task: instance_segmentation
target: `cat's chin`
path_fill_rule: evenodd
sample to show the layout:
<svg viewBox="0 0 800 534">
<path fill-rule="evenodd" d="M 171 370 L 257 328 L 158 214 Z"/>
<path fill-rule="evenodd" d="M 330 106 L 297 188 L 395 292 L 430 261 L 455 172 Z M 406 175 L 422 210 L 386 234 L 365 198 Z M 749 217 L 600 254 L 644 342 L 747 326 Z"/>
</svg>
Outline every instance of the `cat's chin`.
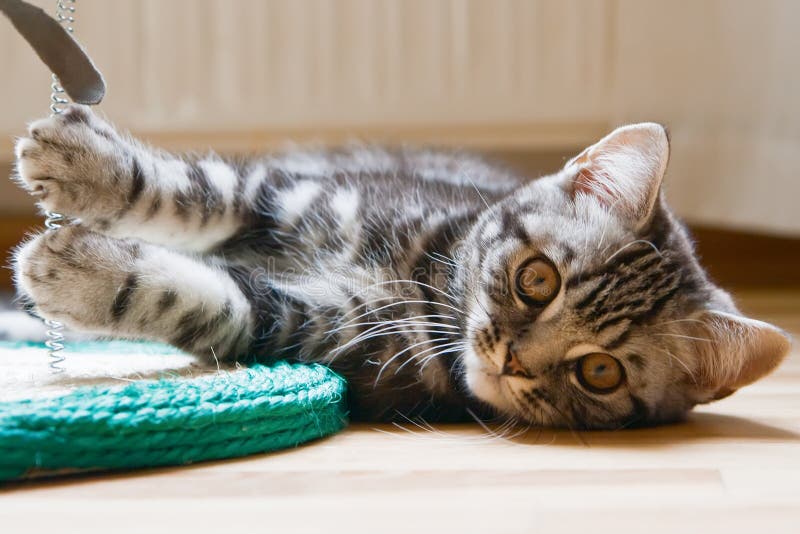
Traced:
<svg viewBox="0 0 800 534">
<path fill-rule="evenodd" d="M 499 412 L 508 415 L 517 415 L 518 411 L 510 400 L 503 394 L 503 377 L 497 374 L 488 373 L 485 368 L 485 364 L 480 357 L 470 348 L 465 351 L 464 359 L 465 367 L 465 382 L 471 394 L 478 399 L 489 405 Z"/>
</svg>

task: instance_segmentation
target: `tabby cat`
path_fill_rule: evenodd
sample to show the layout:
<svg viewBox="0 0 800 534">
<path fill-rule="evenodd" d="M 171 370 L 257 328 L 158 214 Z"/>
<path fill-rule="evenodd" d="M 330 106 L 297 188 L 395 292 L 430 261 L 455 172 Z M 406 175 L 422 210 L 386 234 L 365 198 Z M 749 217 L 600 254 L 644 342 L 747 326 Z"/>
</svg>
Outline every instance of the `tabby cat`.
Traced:
<svg viewBox="0 0 800 534">
<path fill-rule="evenodd" d="M 122 134 L 84 107 L 72 106 L 61 115 L 35 122 L 16 146 L 18 182 L 45 208 L 74 218 L 73 224 L 31 238 L 16 251 L 14 266 L 20 297 L 40 316 L 61 321 L 73 329 L 117 337 L 161 340 L 203 358 L 281 358 L 325 363 L 349 379 L 352 415 L 358 419 L 385 420 L 404 416 L 456 421 L 468 413 L 516 417 L 529 423 L 580 428 L 617 428 L 678 420 L 694 405 L 723 397 L 774 369 L 790 349 L 788 337 L 774 326 L 740 316 L 729 295 L 711 283 L 695 258 L 688 233 L 668 209 L 660 192 L 670 150 L 665 128 L 652 122 L 621 127 L 568 162 L 557 174 L 530 181 L 466 155 L 359 146 L 335 151 L 300 151 L 235 161 L 213 155 L 178 157 L 152 149 Z"/>
</svg>

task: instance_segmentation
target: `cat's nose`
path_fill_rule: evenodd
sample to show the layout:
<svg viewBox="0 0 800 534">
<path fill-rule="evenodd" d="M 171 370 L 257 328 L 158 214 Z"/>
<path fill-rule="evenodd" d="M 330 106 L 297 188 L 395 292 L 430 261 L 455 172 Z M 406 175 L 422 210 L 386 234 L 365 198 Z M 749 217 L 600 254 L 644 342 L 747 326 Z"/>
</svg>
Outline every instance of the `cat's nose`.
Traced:
<svg viewBox="0 0 800 534">
<path fill-rule="evenodd" d="M 522 366 L 514 352 L 513 352 L 510 347 L 507 350 L 502 371 L 502 374 L 506 375 L 515 376 L 528 377 L 530 376 L 527 370 Z"/>
</svg>

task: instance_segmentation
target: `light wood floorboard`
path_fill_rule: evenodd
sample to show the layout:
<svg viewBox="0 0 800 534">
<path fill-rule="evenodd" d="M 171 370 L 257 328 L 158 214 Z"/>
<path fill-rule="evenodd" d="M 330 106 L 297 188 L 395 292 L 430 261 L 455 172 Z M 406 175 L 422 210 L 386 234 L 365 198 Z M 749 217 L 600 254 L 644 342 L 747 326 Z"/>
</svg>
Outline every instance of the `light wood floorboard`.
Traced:
<svg viewBox="0 0 800 534">
<path fill-rule="evenodd" d="M 339 435 L 286 452 L 189 467 L 31 483 L 9 487 L 0 493 L 0 532 L 137 532 L 191 530 L 195 532 L 240 532 L 252 528 L 266 532 L 324 531 L 427 532 L 605 532 L 800 532 L 800 352 L 796 347 L 788 360 L 774 375 L 718 403 L 697 409 L 685 424 L 651 429 L 573 434 L 568 431 L 533 430 L 512 439 L 489 435 L 477 425 L 436 426 L 433 431 L 408 424 L 397 426 L 354 425 Z M 800 292 L 753 292 L 740 295 L 744 310 L 800 334 Z"/>
</svg>

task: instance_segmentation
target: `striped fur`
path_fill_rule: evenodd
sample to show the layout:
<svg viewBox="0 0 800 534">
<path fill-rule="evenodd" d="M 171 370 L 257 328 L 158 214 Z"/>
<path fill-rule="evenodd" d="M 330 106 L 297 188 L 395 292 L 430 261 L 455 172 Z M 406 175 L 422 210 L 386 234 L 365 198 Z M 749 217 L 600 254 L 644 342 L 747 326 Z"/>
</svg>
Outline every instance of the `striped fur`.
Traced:
<svg viewBox="0 0 800 534">
<path fill-rule="evenodd" d="M 109 335 L 162 340 L 205 358 L 286 358 L 327 363 L 350 380 L 353 416 L 372 420 L 414 416 L 453 421 L 469 414 L 501 413 L 536 423 L 609 428 L 676 418 L 709 393 L 685 388 L 694 368 L 680 334 L 680 322 L 718 297 L 694 258 L 686 233 L 660 202 L 645 230 L 634 232 L 605 206 L 569 189 L 570 169 L 530 183 L 466 155 L 359 147 L 323 152 L 296 152 L 235 161 L 212 155 L 176 158 L 121 135 L 86 108 L 74 106 L 60 116 L 35 122 L 17 145 L 18 182 L 46 208 L 74 217 L 75 224 L 31 239 L 16 252 L 15 269 L 19 290 L 40 315 L 62 321 L 74 329 Z M 574 384 L 572 357 L 580 347 L 599 347 L 625 362 L 628 379 L 624 394 L 602 399 Z M 563 285 L 554 301 L 544 309 L 524 309 L 513 297 L 511 268 L 524 258 L 544 254 L 559 268 Z M 510 350 L 520 355 L 516 374 L 502 374 Z M 675 352 L 684 369 L 663 354 Z"/>
</svg>

